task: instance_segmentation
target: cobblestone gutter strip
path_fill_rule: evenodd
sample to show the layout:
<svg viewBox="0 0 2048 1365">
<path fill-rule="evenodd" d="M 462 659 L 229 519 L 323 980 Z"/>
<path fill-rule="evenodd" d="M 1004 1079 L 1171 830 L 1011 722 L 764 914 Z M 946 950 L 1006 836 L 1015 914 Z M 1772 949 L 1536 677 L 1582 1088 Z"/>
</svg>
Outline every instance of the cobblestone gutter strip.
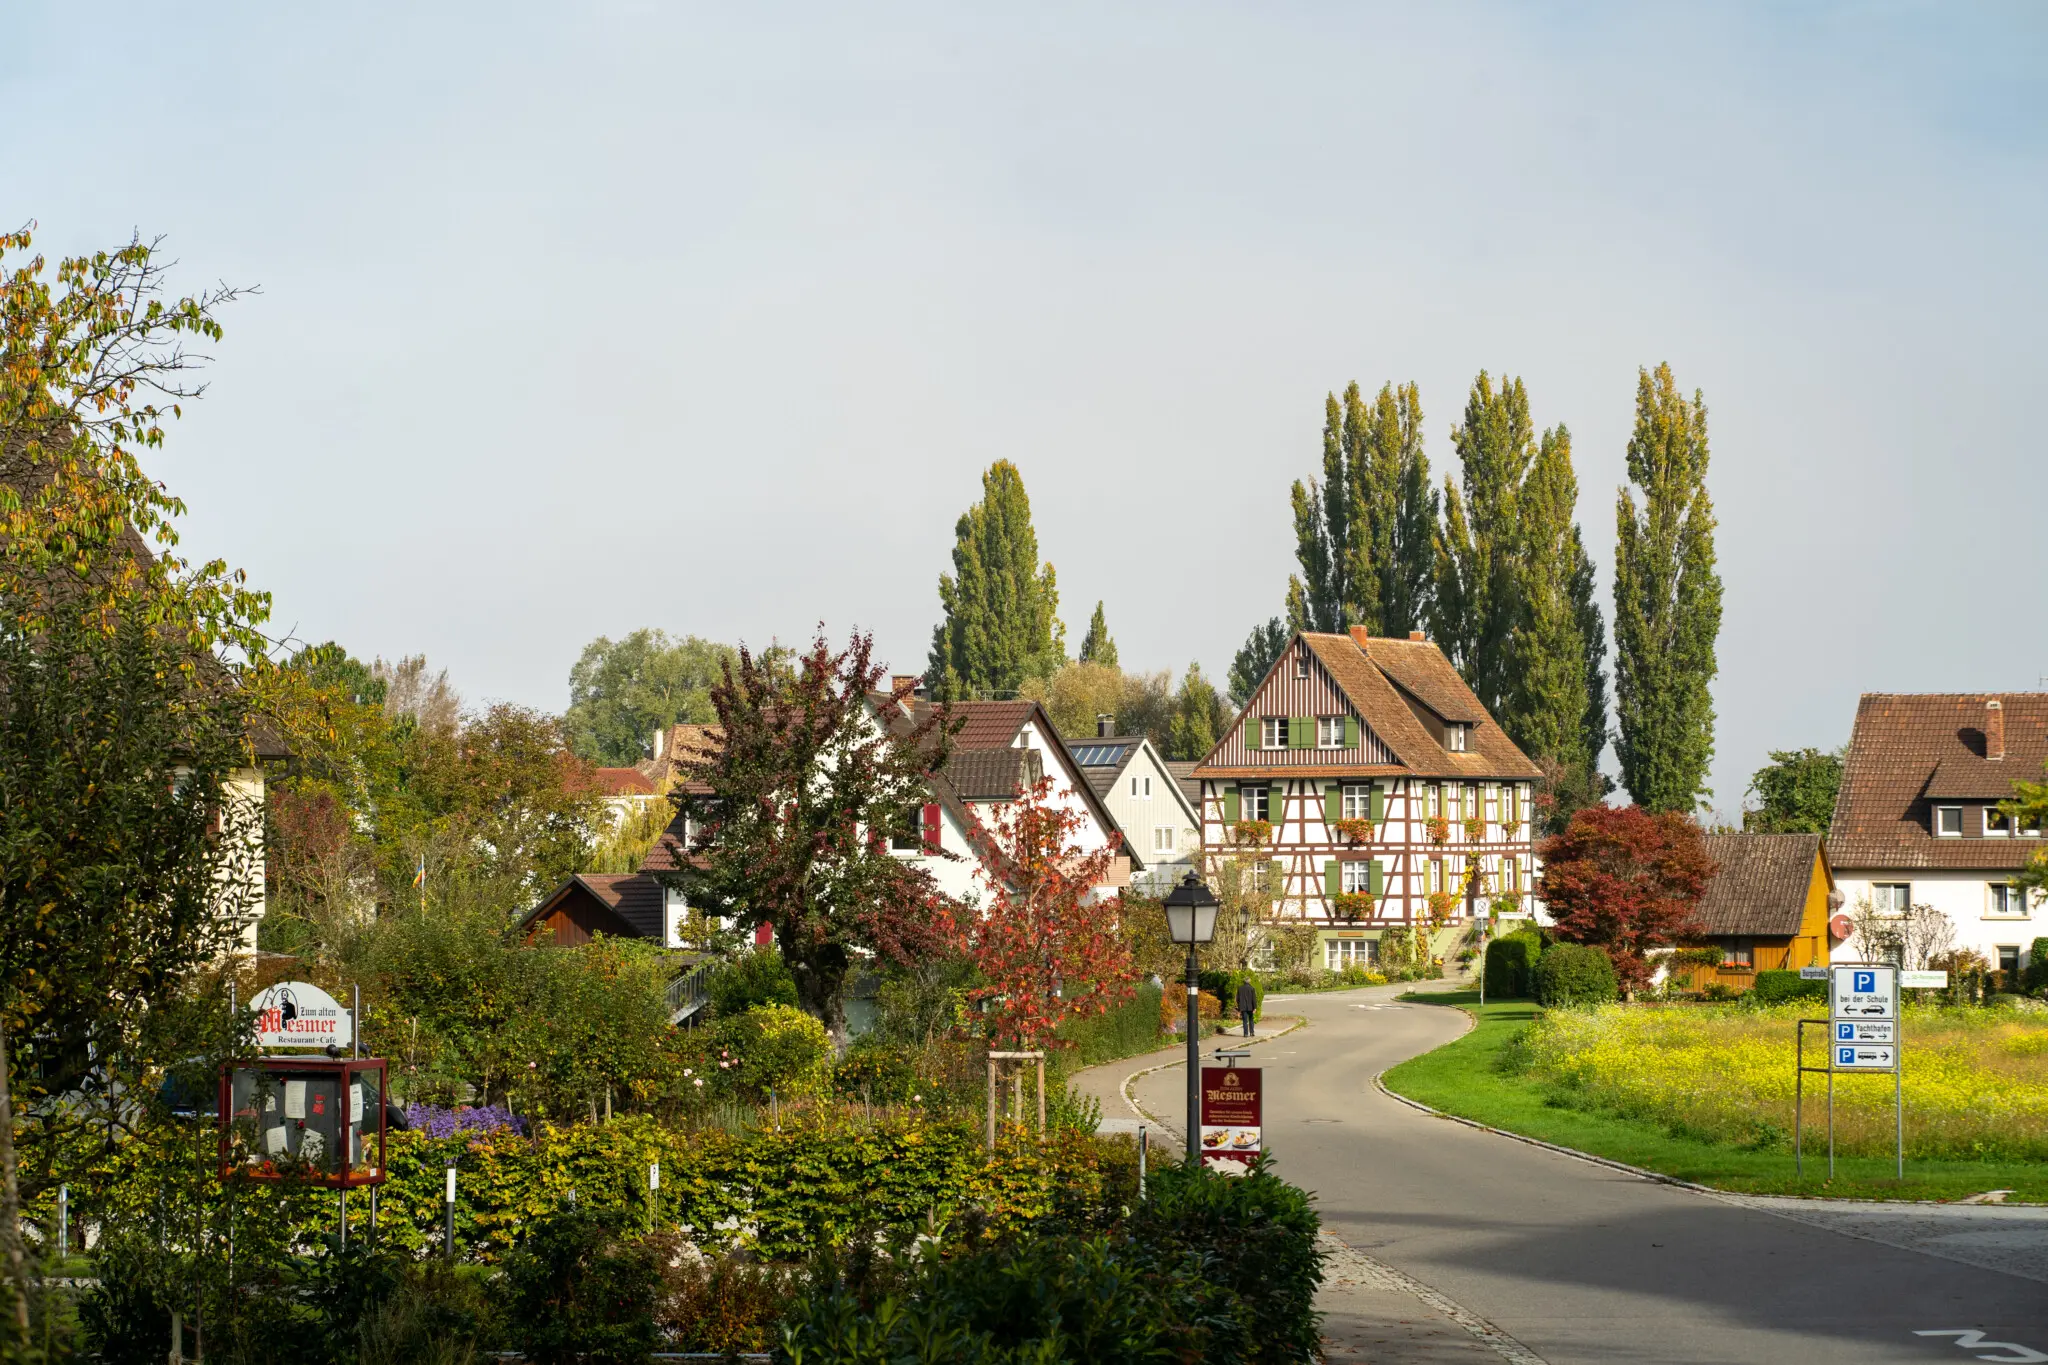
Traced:
<svg viewBox="0 0 2048 1365">
<path fill-rule="evenodd" d="M 1504 1331 L 1458 1305 L 1444 1295 L 1378 1259 L 1353 1248 L 1326 1230 L 1318 1235 L 1326 1254 L 1326 1275 L 1342 1277 L 1369 1289 L 1400 1292 L 1414 1297 L 1450 1321 L 1512 1365 L 1548 1365 L 1543 1359 Z"/>
</svg>

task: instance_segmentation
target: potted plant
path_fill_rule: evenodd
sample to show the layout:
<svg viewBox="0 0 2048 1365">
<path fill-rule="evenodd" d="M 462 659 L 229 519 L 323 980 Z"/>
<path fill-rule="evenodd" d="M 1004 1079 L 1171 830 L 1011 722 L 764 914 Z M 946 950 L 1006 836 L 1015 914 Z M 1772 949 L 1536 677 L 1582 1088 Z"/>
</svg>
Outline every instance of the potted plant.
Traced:
<svg viewBox="0 0 2048 1365">
<path fill-rule="evenodd" d="M 1373 839 L 1374 830 L 1371 820 L 1358 818 L 1336 820 L 1333 827 L 1337 833 L 1355 843 L 1362 844 L 1368 843 Z"/>
<path fill-rule="evenodd" d="M 1356 921 L 1371 916 L 1374 900 L 1370 892 L 1341 892 L 1331 900 L 1334 917 L 1347 921 Z"/>
<path fill-rule="evenodd" d="M 1460 898 L 1456 892 L 1444 891 L 1431 893 L 1426 898 L 1432 922 L 1439 924 L 1447 920 Z"/>
<path fill-rule="evenodd" d="M 1469 842 L 1479 842 L 1483 840 L 1485 832 L 1485 822 L 1482 816 L 1470 816 L 1463 821 L 1463 828 L 1466 838 Z"/>
<path fill-rule="evenodd" d="M 1269 820 L 1255 819 L 1237 821 L 1233 828 L 1236 842 L 1240 844 L 1264 846 L 1270 839 L 1273 826 Z"/>
<path fill-rule="evenodd" d="M 1441 815 L 1427 817 L 1425 824 L 1425 831 L 1431 843 L 1441 846 L 1447 842 L 1450 828 L 1447 818 Z"/>
</svg>

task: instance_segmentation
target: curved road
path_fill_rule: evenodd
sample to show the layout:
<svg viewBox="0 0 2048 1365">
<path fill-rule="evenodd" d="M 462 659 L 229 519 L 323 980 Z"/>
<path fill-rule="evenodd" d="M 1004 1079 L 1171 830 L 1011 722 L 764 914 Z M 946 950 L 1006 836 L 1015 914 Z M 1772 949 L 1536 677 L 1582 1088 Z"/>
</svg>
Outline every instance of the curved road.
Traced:
<svg viewBox="0 0 2048 1365">
<path fill-rule="evenodd" d="M 1331 1313 L 1332 1359 L 1565 1362 L 2048 1362 L 2048 1283 L 1867 1240 L 1632 1175 L 1418 1112 L 1378 1092 L 1373 1079 L 1384 1068 L 1459 1036 L 1467 1020 L 1452 1008 L 1394 1003 L 1398 987 L 1271 1000 L 1269 1009 L 1304 1016 L 1307 1027 L 1259 1046 L 1250 1062 L 1264 1068 L 1267 1143 L 1286 1177 L 1317 1192 L 1326 1230 L 1365 1257 L 1337 1255 L 1338 1294 L 1325 1302 Z M 1185 1105 L 1184 1072 L 1176 1067 L 1140 1076 L 1129 1087 L 1145 1111 L 1176 1123 Z M 1346 1293 L 1356 1290 L 1359 1322 L 1346 1324 Z"/>
</svg>

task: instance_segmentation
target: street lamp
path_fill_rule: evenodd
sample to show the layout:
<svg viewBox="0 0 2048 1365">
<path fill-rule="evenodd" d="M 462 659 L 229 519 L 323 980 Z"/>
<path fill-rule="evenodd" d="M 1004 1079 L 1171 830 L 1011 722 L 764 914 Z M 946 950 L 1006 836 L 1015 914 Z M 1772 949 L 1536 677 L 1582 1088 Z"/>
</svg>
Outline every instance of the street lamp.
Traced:
<svg viewBox="0 0 2048 1365">
<path fill-rule="evenodd" d="M 1199 978 L 1197 946 L 1213 940 L 1219 902 L 1195 872 L 1191 871 L 1163 900 L 1171 942 L 1187 945 L 1186 983 L 1187 1025 L 1187 1094 L 1186 1139 L 1187 1157 L 1191 1167 L 1199 1164 Z"/>
</svg>

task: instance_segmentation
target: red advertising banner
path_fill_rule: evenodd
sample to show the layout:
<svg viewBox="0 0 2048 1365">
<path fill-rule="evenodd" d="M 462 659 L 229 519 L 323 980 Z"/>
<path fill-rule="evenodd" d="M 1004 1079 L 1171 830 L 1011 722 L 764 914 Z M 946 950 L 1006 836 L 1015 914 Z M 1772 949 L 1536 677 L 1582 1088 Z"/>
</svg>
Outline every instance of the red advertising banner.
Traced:
<svg viewBox="0 0 2048 1365">
<path fill-rule="evenodd" d="M 1205 1067 L 1201 1069 L 1200 1142 L 1205 1165 L 1224 1170 L 1243 1170 L 1262 1149 L 1262 1071 L 1255 1067 Z"/>
</svg>

